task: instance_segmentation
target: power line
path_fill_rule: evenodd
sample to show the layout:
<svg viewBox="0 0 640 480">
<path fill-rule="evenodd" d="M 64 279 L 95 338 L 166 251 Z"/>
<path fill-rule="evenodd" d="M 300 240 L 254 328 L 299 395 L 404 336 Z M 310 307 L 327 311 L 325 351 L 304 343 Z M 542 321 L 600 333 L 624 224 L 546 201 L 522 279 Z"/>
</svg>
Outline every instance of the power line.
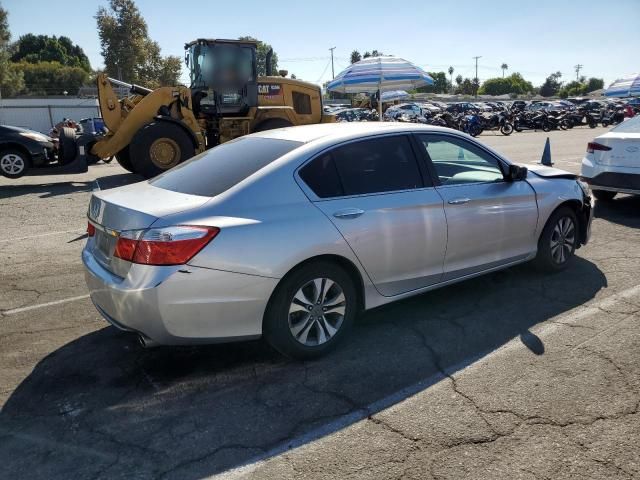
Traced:
<svg viewBox="0 0 640 480">
<path fill-rule="evenodd" d="M 574 66 L 576 73 L 576 81 L 579 81 L 579 73 L 583 66 L 582 64 L 578 64 Z"/>
</svg>

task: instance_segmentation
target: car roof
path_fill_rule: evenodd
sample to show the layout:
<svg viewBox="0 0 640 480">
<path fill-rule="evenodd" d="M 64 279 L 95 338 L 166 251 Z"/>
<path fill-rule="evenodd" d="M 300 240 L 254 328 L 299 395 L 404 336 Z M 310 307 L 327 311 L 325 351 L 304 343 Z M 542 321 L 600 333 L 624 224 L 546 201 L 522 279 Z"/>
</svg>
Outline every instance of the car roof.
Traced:
<svg viewBox="0 0 640 480">
<path fill-rule="evenodd" d="M 281 128 L 252 134 L 249 136 L 298 142 L 305 144 L 327 141 L 331 143 L 380 134 L 397 133 L 429 133 L 439 133 L 456 134 L 453 130 L 448 128 L 419 124 L 391 122 L 355 122 L 349 123 L 339 122 Z M 459 133 L 458 136 L 466 136 Z"/>
</svg>

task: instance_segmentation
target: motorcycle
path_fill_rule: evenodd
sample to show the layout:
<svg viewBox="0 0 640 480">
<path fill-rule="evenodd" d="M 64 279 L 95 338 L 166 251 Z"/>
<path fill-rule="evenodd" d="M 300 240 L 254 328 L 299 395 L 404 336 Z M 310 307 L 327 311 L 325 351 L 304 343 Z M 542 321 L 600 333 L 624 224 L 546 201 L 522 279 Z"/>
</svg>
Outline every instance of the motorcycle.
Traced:
<svg viewBox="0 0 640 480">
<path fill-rule="evenodd" d="M 513 127 L 518 133 L 526 129 L 533 130 L 542 130 L 548 133 L 551 129 L 547 113 L 543 111 L 538 111 L 536 112 L 523 112 L 515 116 L 513 124 Z"/>
<path fill-rule="evenodd" d="M 499 112 L 487 114 L 481 114 L 479 117 L 480 123 L 483 130 L 500 130 L 501 133 L 506 136 L 510 135 L 513 131 L 513 126 L 510 119 L 509 115 L 504 111 Z"/>
<path fill-rule="evenodd" d="M 621 107 L 616 109 L 609 109 L 601 111 L 601 116 L 600 121 L 603 127 L 606 127 L 610 125 L 614 125 L 620 123 L 624 120 L 625 116 L 624 111 Z"/>
<path fill-rule="evenodd" d="M 483 130 L 480 120 L 478 115 L 474 113 L 463 115 L 460 125 L 460 130 L 474 137 L 478 136 Z"/>
<path fill-rule="evenodd" d="M 597 126 L 598 122 L 592 113 L 584 109 L 578 109 L 568 113 L 566 118 L 569 122 L 569 128 L 573 128 L 575 126 L 589 126 L 590 128 L 594 128 Z"/>
</svg>

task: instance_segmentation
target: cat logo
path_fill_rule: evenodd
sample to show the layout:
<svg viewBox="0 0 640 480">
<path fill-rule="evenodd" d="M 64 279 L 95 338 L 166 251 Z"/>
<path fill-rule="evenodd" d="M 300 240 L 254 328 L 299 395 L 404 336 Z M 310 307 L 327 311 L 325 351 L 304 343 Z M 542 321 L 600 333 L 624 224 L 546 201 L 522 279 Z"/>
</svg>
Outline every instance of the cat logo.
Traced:
<svg viewBox="0 0 640 480">
<path fill-rule="evenodd" d="M 281 84 L 258 84 L 258 94 L 264 96 L 276 96 L 281 95 Z"/>
</svg>

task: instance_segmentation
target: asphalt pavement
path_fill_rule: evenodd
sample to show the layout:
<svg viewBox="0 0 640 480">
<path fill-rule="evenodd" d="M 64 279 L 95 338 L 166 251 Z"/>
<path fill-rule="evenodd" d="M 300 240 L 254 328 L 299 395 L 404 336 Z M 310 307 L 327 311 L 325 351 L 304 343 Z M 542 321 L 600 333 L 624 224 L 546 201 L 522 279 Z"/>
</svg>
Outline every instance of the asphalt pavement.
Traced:
<svg viewBox="0 0 640 480">
<path fill-rule="evenodd" d="M 610 203 L 596 204 L 591 243 L 579 250 L 572 268 L 557 275 L 543 275 L 523 265 L 431 292 L 368 312 L 359 319 L 348 342 L 332 354 L 317 361 L 301 363 L 284 359 L 260 341 L 203 347 L 143 349 L 133 337 L 106 325 L 88 299 L 81 262 L 88 199 L 94 188 L 109 188 L 139 180 L 115 164 L 92 166 L 85 175 L 28 177 L 15 181 L 0 180 L 0 478 L 60 479 L 73 478 L 199 479 L 207 477 L 277 479 L 300 478 L 530 479 L 640 478 L 640 197 L 621 196 Z M 485 133 L 479 139 L 519 162 L 538 162 L 548 136 L 555 165 L 577 173 L 587 142 L 606 129 L 577 128 L 567 132 L 525 132 L 507 137 Z"/>
</svg>

